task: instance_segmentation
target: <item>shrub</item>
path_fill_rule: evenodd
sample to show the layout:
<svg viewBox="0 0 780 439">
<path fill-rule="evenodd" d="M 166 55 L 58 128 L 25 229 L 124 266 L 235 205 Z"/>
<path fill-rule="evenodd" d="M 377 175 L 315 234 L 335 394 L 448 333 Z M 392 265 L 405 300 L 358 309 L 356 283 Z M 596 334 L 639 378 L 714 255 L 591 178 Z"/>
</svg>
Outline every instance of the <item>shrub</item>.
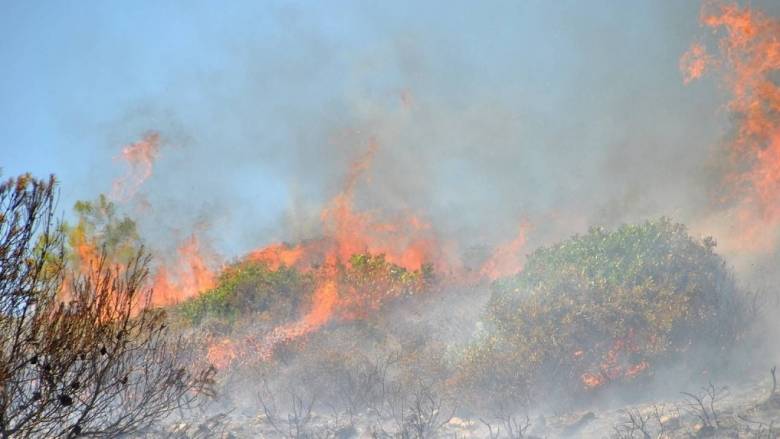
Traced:
<svg viewBox="0 0 780 439">
<path fill-rule="evenodd" d="M 214 369 L 193 366 L 188 341 L 171 333 L 164 312 L 143 307 L 149 301 L 149 291 L 146 287 L 149 259 L 142 250 L 120 267 L 112 263 L 101 253 L 78 273 L 70 273 L 64 246 L 63 228 L 54 222 L 56 180 L 37 180 L 27 174 L 0 184 L 0 438 L 77 437 L 126 437 L 136 435 L 154 423 L 177 413 L 191 404 L 204 402 L 207 394 L 212 395 Z"/>
<path fill-rule="evenodd" d="M 209 317 L 231 322 L 240 317 L 268 311 L 274 311 L 274 318 L 282 320 L 291 317 L 296 310 L 303 294 L 311 290 L 312 277 L 292 268 L 282 267 L 272 271 L 266 264 L 248 261 L 237 263 L 223 271 L 220 276 L 216 287 L 198 296 L 183 303 L 179 307 L 180 315 L 194 325 Z"/>
<path fill-rule="evenodd" d="M 714 253 L 715 241 L 711 238 L 697 240 L 688 235 L 686 227 L 662 218 L 636 225 L 625 225 L 612 232 L 599 228 L 591 229 L 585 236 L 575 236 L 559 244 L 537 250 L 529 256 L 524 271 L 514 277 L 496 282 L 485 315 L 486 332 L 480 341 L 468 350 L 462 370 L 478 375 L 479 366 L 506 369 L 520 385 L 529 382 L 548 390 L 583 390 L 631 380 L 652 370 L 655 365 L 672 360 L 684 360 L 691 366 L 713 359 L 713 355 L 728 350 L 739 339 L 746 324 L 746 313 L 742 297 L 722 258 Z"/>
<path fill-rule="evenodd" d="M 375 255 L 364 253 L 353 255 L 345 266 L 340 267 L 340 290 L 342 305 L 342 313 L 345 317 L 360 318 L 366 317 L 369 311 L 375 311 L 391 300 L 399 297 L 421 293 L 431 286 L 433 279 L 432 267 L 426 264 L 419 270 L 409 270 L 387 261 L 384 254 Z"/>
<path fill-rule="evenodd" d="M 272 310 L 276 321 L 288 320 L 296 317 L 300 306 L 312 294 L 317 271 L 305 272 L 284 266 L 273 270 L 264 262 L 242 261 L 227 268 L 221 273 L 216 287 L 180 305 L 179 312 L 189 323 L 196 324 L 209 317 L 232 323 L 241 318 Z M 420 270 L 410 271 L 386 261 L 384 255 L 356 254 L 351 257 L 347 264 L 337 266 L 342 318 L 365 318 L 367 311 L 378 309 L 389 299 L 405 295 L 418 293 L 427 287 L 432 280 L 432 272 L 430 266 L 425 266 Z"/>
</svg>

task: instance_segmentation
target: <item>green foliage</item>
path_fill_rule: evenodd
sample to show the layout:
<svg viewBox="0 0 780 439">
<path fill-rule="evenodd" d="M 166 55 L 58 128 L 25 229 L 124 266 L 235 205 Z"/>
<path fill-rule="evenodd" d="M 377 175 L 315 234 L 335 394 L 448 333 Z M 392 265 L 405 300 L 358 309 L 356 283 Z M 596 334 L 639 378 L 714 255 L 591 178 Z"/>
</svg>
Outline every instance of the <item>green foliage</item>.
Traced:
<svg viewBox="0 0 780 439">
<path fill-rule="evenodd" d="M 272 271 L 265 263 L 244 261 L 235 264 L 223 271 L 218 280 L 216 287 L 178 306 L 179 314 L 192 324 L 197 324 L 209 317 L 231 323 L 240 318 L 273 310 L 275 320 L 294 319 L 301 303 L 313 293 L 317 272 L 303 273 L 294 268 L 282 267 Z M 387 261 L 384 255 L 359 254 L 351 257 L 348 264 L 338 267 L 343 314 L 359 317 L 368 310 L 378 308 L 388 299 L 422 291 L 432 280 L 431 268 L 410 271 Z"/>
<path fill-rule="evenodd" d="M 138 252 L 142 244 L 135 222 L 129 217 L 120 215 L 115 204 L 109 200 L 105 195 L 101 194 L 96 201 L 77 201 L 74 206 L 77 221 L 74 227 L 64 223 L 61 230 L 66 234 L 69 248 L 73 262 L 80 262 L 77 255 L 84 253 L 87 248 L 93 249 L 98 252 L 103 251 L 109 259 L 124 261 L 129 259 Z"/>
<path fill-rule="evenodd" d="M 245 316 L 260 312 L 274 311 L 274 318 L 281 319 L 291 317 L 297 308 L 303 294 L 311 289 L 312 277 L 301 273 L 292 268 L 282 267 L 276 270 L 270 270 L 266 264 L 246 261 L 233 265 L 222 272 L 215 287 L 181 304 L 178 309 L 181 315 L 192 324 L 196 324 L 209 317 L 220 319 L 229 323 L 234 321 L 241 316 Z"/>
<path fill-rule="evenodd" d="M 425 265 L 419 270 L 411 271 L 387 261 L 384 254 L 373 255 L 369 254 L 356 254 L 351 257 L 347 266 L 343 268 L 341 283 L 346 287 L 341 290 L 350 295 L 352 299 L 358 299 L 362 304 L 373 308 L 377 308 L 390 298 L 419 293 L 427 288 L 433 280 L 432 270 L 430 266 Z"/>
<path fill-rule="evenodd" d="M 518 374 L 518 381 L 551 382 L 569 389 L 582 388 L 587 376 L 604 384 L 629 380 L 663 362 L 675 359 L 709 361 L 714 353 L 729 349 L 738 339 L 745 324 L 745 312 L 741 296 L 722 258 L 714 253 L 715 242 L 710 238 L 699 241 L 689 236 L 685 227 L 663 218 L 636 225 L 625 225 L 612 232 L 597 228 L 553 246 L 536 250 L 528 258 L 524 271 L 514 277 L 496 282 L 485 316 L 486 332 L 482 340 L 467 352 L 464 367 L 474 373 L 482 366 L 495 368 L 497 364 L 510 365 L 507 373 Z"/>
</svg>

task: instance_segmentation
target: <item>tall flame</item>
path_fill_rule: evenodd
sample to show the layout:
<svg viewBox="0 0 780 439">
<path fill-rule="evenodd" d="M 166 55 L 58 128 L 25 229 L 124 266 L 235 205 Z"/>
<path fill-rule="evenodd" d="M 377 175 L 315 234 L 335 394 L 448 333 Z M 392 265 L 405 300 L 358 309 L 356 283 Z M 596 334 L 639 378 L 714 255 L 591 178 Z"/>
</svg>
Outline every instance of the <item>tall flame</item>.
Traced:
<svg viewBox="0 0 780 439">
<path fill-rule="evenodd" d="M 684 83 L 687 84 L 702 77 L 705 71 L 712 61 L 712 59 L 706 50 L 705 46 L 699 42 L 695 42 L 691 46 L 688 51 L 681 57 L 679 65 L 683 75 Z"/>
<path fill-rule="evenodd" d="M 151 132 L 143 137 L 142 139 L 123 148 L 118 158 L 124 161 L 128 167 L 126 174 L 114 181 L 112 187 L 111 198 L 118 201 L 128 201 L 134 197 L 142 185 L 152 174 L 153 163 L 156 159 L 160 145 L 160 135 L 156 132 Z"/>
<path fill-rule="evenodd" d="M 209 343 L 207 358 L 216 366 L 224 368 L 247 356 L 262 360 L 270 359 L 278 347 L 316 331 L 335 319 L 346 320 L 358 318 L 378 309 L 387 301 L 403 292 L 381 273 L 359 287 L 344 284 L 340 277 L 354 255 L 367 254 L 381 256 L 381 260 L 412 272 L 422 273 L 430 263 L 437 271 L 457 274 L 461 267 L 458 261 L 446 252 L 448 245 L 442 245 L 430 224 L 418 216 L 410 213 L 388 220 L 379 220 L 375 212 L 357 210 L 354 205 L 355 194 L 379 149 L 378 141 L 371 140 L 365 153 L 351 164 L 341 191 L 332 198 L 321 211 L 322 237 L 293 245 L 277 243 L 249 252 L 243 260 L 264 263 L 270 271 L 289 266 L 313 274 L 315 287 L 298 320 L 277 327 L 259 340 L 250 337 L 244 340 L 214 339 Z M 192 234 L 178 249 L 176 258 L 172 263 L 160 264 L 153 279 L 153 304 L 158 306 L 176 303 L 214 287 L 216 283 L 215 256 L 203 249 L 196 235 Z M 131 166 L 131 173 L 114 184 L 115 194 L 124 198 L 132 197 L 149 175 L 159 146 L 159 135 L 151 134 L 142 140 L 125 148 L 121 154 Z M 521 224 L 517 238 L 499 248 L 480 270 L 479 277 L 491 279 L 519 271 L 522 267 L 521 252 L 525 245 L 528 224 Z M 474 279 L 463 275 L 462 279 Z"/>
<path fill-rule="evenodd" d="M 214 256 L 204 252 L 196 235 L 192 233 L 178 249 L 177 259 L 174 264 L 168 266 L 164 265 L 159 267 L 153 279 L 153 288 L 154 294 L 151 302 L 156 305 L 166 305 L 180 302 L 201 292 L 214 287 L 216 283 L 216 277 L 212 269 Z"/>
<path fill-rule="evenodd" d="M 304 255 L 304 249 L 302 245 L 298 245 L 291 247 L 284 244 L 273 244 L 264 248 L 252 251 L 246 257 L 247 260 L 254 262 L 263 263 L 267 265 L 269 269 L 274 271 L 283 266 L 289 267 L 293 267 L 301 260 Z"/>
<path fill-rule="evenodd" d="M 515 238 L 509 242 L 498 246 L 494 252 L 482 265 L 480 269 L 480 275 L 491 280 L 495 280 L 499 278 L 515 274 L 522 270 L 523 264 L 522 252 L 526 245 L 527 239 L 527 234 L 530 228 L 530 223 L 524 222 L 519 225 L 519 230 Z"/>
<path fill-rule="evenodd" d="M 734 171 L 725 179 L 729 186 L 728 198 L 735 200 L 734 216 L 739 233 L 739 247 L 751 250 L 769 250 L 773 247 L 780 220 L 780 89 L 776 75 L 780 69 L 780 21 L 753 9 L 732 4 L 709 2 L 702 7 L 701 21 L 704 25 L 720 33 L 718 59 L 710 58 L 702 46 L 695 45 L 680 60 L 686 82 L 700 77 L 706 69 L 714 67 L 723 73 L 723 81 L 732 96 L 728 108 L 739 116 L 731 149 Z"/>
<path fill-rule="evenodd" d="M 450 265 L 442 254 L 430 225 L 415 215 L 406 215 L 396 222 L 378 221 L 371 212 L 359 211 L 354 208 L 354 194 L 362 177 L 369 168 L 378 148 L 378 142 L 370 140 L 367 151 L 350 166 L 342 191 L 335 196 L 320 213 L 323 237 L 293 246 L 275 244 L 250 252 L 245 259 L 266 264 L 272 271 L 282 266 L 295 267 L 304 271 L 314 271 L 316 286 L 302 317 L 297 321 L 277 327 L 260 341 L 246 340 L 239 345 L 220 340 L 210 352 L 210 358 L 214 364 L 225 365 L 250 352 L 263 361 L 271 358 L 276 348 L 317 330 L 335 319 L 351 319 L 364 314 L 369 309 L 376 309 L 396 293 L 388 291 L 389 286 L 378 280 L 370 287 L 379 291 L 360 291 L 341 285 L 338 268 L 347 265 L 353 255 L 364 254 L 383 255 L 385 261 L 412 271 L 421 270 L 427 262 L 443 268 Z"/>
</svg>

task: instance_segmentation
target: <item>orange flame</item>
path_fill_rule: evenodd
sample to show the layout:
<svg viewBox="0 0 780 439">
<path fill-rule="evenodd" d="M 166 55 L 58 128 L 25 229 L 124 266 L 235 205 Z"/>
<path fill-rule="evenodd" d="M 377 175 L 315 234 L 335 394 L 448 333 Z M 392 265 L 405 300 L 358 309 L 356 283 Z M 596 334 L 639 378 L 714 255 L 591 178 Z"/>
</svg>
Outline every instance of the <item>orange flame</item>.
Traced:
<svg viewBox="0 0 780 439">
<path fill-rule="evenodd" d="M 495 280 L 499 278 L 515 274 L 523 269 L 523 259 L 521 253 L 526 246 L 527 238 L 527 234 L 530 228 L 530 224 L 525 222 L 519 226 L 519 232 L 513 240 L 503 245 L 498 246 L 492 255 L 485 261 L 480 269 L 480 275 L 491 280 Z"/>
<path fill-rule="evenodd" d="M 587 372 L 581 375 L 580 380 L 586 389 L 591 390 L 602 386 L 612 381 L 623 379 L 623 380 L 636 378 L 651 366 L 648 362 L 643 360 L 632 364 L 628 359 L 629 355 L 640 351 L 633 329 L 625 337 L 614 339 L 610 348 L 604 356 L 597 372 Z M 584 355 L 584 351 L 578 350 L 573 355 L 575 359 L 581 359 Z"/>
<path fill-rule="evenodd" d="M 346 265 L 353 255 L 366 253 L 384 256 L 386 261 L 411 271 L 420 270 L 424 264 L 430 262 L 442 267 L 447 265 L 439 250 L 429 224 L 414 215 L 409 215 L 394 223 L 377 221 L 371 213 L 356 211 L 353 206 L 354 193 L 361 178 L 369 168 L 378 148 L 378 142 L 371 140 L 368 150 L 351 165 L 342 191 L 331 200 L 321 213 L 323 238 L 292 246 L 276 244 L 250 252 L 244 259 L 265 263 L 272 271 L 284 266 L 295 267 L 302 270 L 315 270 L 316 286 L 307 311 L 298 321 L 277 327 L 262 340 L 253 344 L 248 340 L 239 356 L 249 355 L 252 350 L 262 361 L 271 358 L 277 346 L 290 342 L 319 329 L 335 318 L 350 319 L 363 315 L 367 309 L 376 309 L 394 295 L 386 290 L 388 286 L 379 281 L 370 286 L 377 291 L 360 291 L 343 287 L 339 282 L 339 267 Z M 221 361 L 212 361 L 216 364 L 225 364 Z M 235 356 L 226 362 L 234 361 Z"/>
<path fill-rule="evenodd" d="M 682 57 L 681 64 L 689 67 L 684 79 L 697 79 L 709 66 L 718 66 L 723 73 L 723 80 L 731 95 L 729 109 L 739 116 L 736 133 L 731 148 L 735 171 L 725 179 L 729 186 L 729 197 L 737 201 L 734 209 L 737 228 L 740 230 L 738 248 L 749 250 L 772 250 L 780 220 L 780 124 L 780 89 L 776 77 L 780 64 L 780 21 L 748 7 L 742 8 L 735 4 L 709 2 L 702 8 L 701 21 L 705 26 L 722 31 L 719 42 L 720 56 L 717 63 L 707 58 L 703 49 L 694 49 Z"/>
<path fill-rule="evenodd" d="M 338 286 L 335 271 L 329 267 L 313 294 L 311 308 L 303 318 L 296 322 L 278 327 L 265 337 L 259 348 L 259 358 L 265 362 L 272 357 L 277 346 L 304 336 L 320 328 L 329 322 L 332 317 L 339 300 Z"/>
<path fill-rule="evenodd" d="M 318 330 L 333 320 L 347 320 L 361 318 L 405 291 L 393 287 L 393 280 L 380 273 L 368 280 L 365 285 L 355 286 L 341 280 L 342 268 L 348 265 L 352 256 L 361 254 L 380 255 L 387 262 L 412 272 L 422 270 L 425 264 L 431 264 L 440 272 L 456 272 L 460 265 L 445 253 L 430 224 L 413 214 L 408 214 L 395 221 L 378 221 L 373 212 L 359 211 L 354 208 L 354 194 L 362 177 L 369 168 L 378 148 L 378 142 L 371 140 L 367 151 L 350 166 L 342 191 L 335 196 L 320 213 L 323 237 L 296 245 L 274 244 L 251 252 L 245 256 L 246 260 L 263 263 L 272 271 L 284 266 L 313 272 L 316 280 L 314 291 L 301 319 L 277 327 L 260 340 L 247 338 L 227 349 L 223 342 L 209 351 L 212 363 L 219 367 L 229 367 L 233 362 L 256 359 L 266 361 L 272 358 L 277 348 Z M 528 224 L 524 223 L 520 227 L 518 236 L 498 249 L 481 270 L 481 276 L 493 279 L 522 269 L 522 257 L 520 253 L 525 246 Z"/>
<path fill-rule="evenodd" d="M 304 248 L 300 245 L 290 247 L 284 244 L 272 244 L 267 247 L 250 252 L 246 257 L 247 260 L 266 264 L 270 270 L 278 270 L 281 266 L 291 267 L 295 266 L 301 259 L 304 255 Z"/>
<path fill-rule="evenodd" d="M 209 362 L 219 369 L 226 369 L 238 356 L 238 350 L 232 340 L 225 338 L 213 341 L 208 346 L 206 356 Z"/>
<path fill-rule="evenodd" d="M 707 67 L 711 63 L 711 59 L 706 50 L 705 46 L 698 42 L 692 44 L 689 50 L 681 57 L 679 65 L 684 77 L 684 83 L 687 84 L 702 77 Z"/>
<path fill-rule="evenodd" d="M 584 386 L 588 389 L 594 389 L 602 386 L 606 381 L 603 376 L 588 372 L 581 376 L 581 380 Z"/>
<path fill-rule="evenodd" d="M 198 293 L 215 287 L 216 276 L 210 267 L 214 257 L 203 252 L 196 235 L 192 234 L 179 248 L 177 262 L 171 266 L 163 266 L 158 269 L 153 281 L 153 287 L 154 293 L 152 301 L 154 305 L 165 305 L 177 303 Z"/>
<path fill-rule="evenodd" d="M 152 168 L 160 147 L 160 137 L 158 133 L 153 132 L 146 135 L 139 141 L 123 148 L 118 158 L 124 161 L 129 167 L 128 172 L 123 176 L 114 181 L 112 188 L 111 198 L 115 200 L 126 201 L 134 197 L 142 185 L 152 174 Z"/>
</svg>

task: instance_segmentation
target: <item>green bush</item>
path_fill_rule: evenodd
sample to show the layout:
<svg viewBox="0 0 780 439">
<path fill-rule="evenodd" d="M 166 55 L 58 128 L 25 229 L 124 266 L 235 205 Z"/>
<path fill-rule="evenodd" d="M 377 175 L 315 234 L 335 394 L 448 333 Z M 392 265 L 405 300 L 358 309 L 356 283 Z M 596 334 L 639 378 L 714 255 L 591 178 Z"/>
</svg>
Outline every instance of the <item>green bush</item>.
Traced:
<svg viewBox="0 0 780 439">
<path fill-rule="evenodd" d="M 340 267 L 340 274 L 339 279 L 342 304 L 342 312 L 348 316 L 363 318 L 367 316 L 369 311 L 378 309 L 390 300 L 407 295 L 412 295 L 420 293 L 430 287 L 433 281 L 433 271 L 431 265 L 425 265 L 419 270 L 409 270 L 387 261 L 384 254 L 373 255 L 364 253 L 353 255 L 346 266 Z"/>
<path fill-rule="evenodd" d="M 273 311 L 273 318 L 276 322 L 295 319 L 312 294 L 318 274 L 317 270 L 304 273 L 294 268 L 282 267 L 272 271 L 264 262 L 242 261 L 229 267 L 222 272 L 217 282 L 217 286 L 178 306 L 179 314 L 191 324 L 197 324 L 209 317 L 230 325 L 243 317 L 250 317 L 257 313 Z M 347 264 L 337 266 L 340 300 L 340 317 L 354 318 L 365 317 L 369 310 L 377 309 L 387 300 L 407 294 L 414 294 L 426 288 L 432 280 L 432 269 L 426 265 L 420 270 L 410 271 L 386 261 L 384 255 L 359 254 L 351 257 Z"/>
<path fill-rule="evenodd" d="M 485 315 L 485 335 L 467 350 L 462 371 L 478 386 L 486 380 L 480 373 L 506 375 L 520 385 L 532 383 L 546 392 L 557 390 L 571 394 L 590 387 L 602 387 L 650 374 L 659 365 L 682 359 L 691 366 L 711 360 L 734 345 L 746 325 L 744 301 L 722 258 L 714 252 L 715 242 L 710 238 L 698 240 L 689 236 L 685 227 L 663 218 L 636 225 L 625 225 L 612 232 L 599 228 L 591 229 L 585 236 L 576 236 L 556 245 L 536 250 L 528 257 L 525 269 L 514 277 L 496 282 Z"/>
<path fill-rule="evenodd" d="M 291 318 L 297 309 L 302 297 L 312 289 L 312 277 L 293 268 L 281 267 L 276 270 L 270 270 L 267 264 L 245 261 L 234 264 L 223 271 L 218 279 L 217 286 L 181 304 L 178 308 L 179 314 L 192 324 L 197 324 L 208 318 L 215 318 L 227 323 L 235 322 L 239 317 L 273 310 L 275 320 L 283 320 Z"/>
</svg>

